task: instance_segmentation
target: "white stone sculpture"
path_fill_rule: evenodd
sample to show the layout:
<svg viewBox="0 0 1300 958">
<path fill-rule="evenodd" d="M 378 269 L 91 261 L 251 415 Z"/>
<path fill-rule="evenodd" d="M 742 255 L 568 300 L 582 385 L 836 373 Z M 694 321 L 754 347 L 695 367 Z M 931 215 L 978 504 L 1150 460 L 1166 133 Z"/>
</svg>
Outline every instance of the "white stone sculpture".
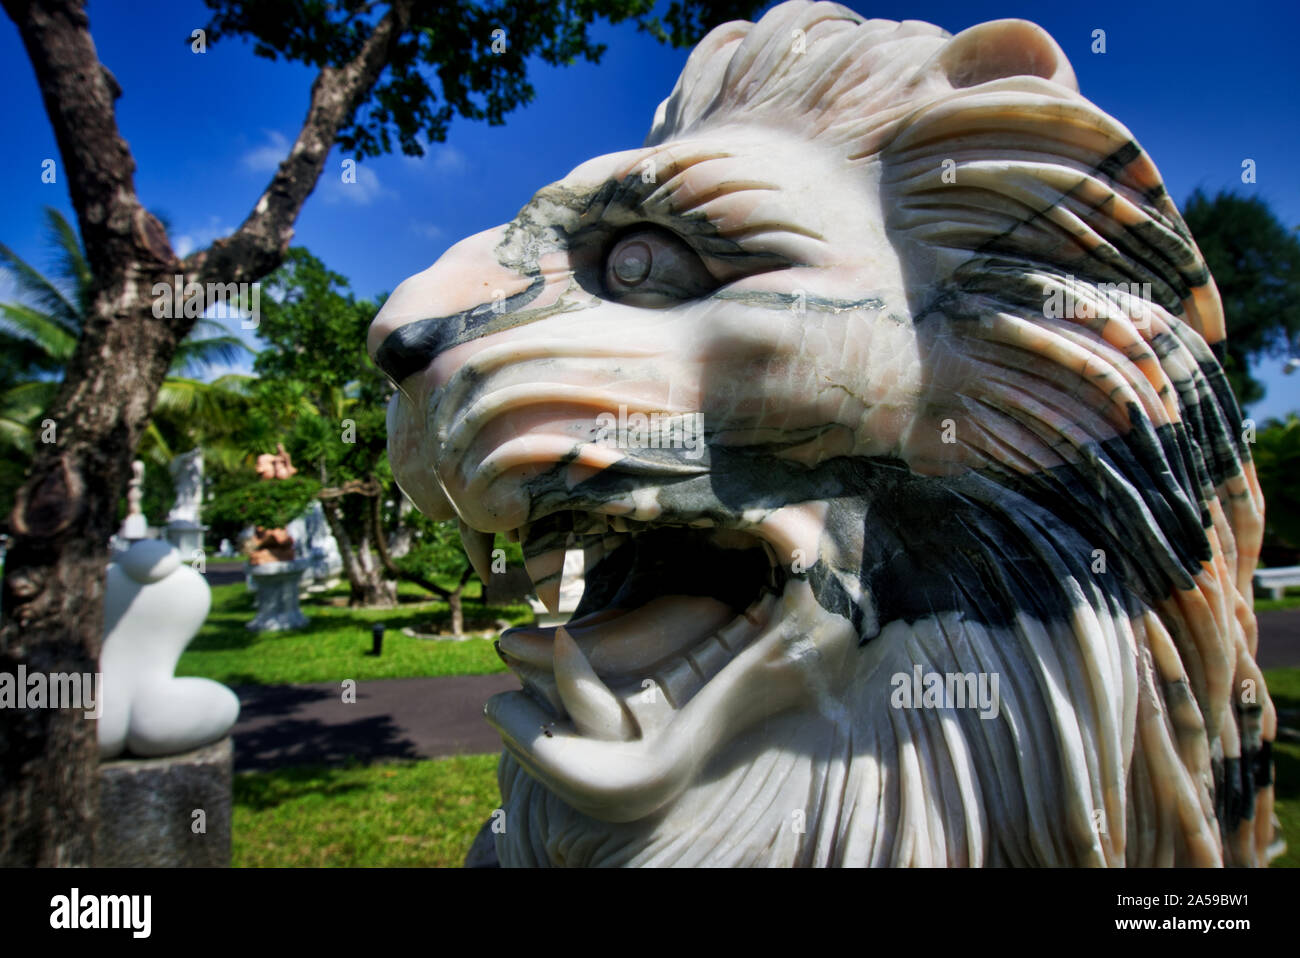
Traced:
<svg viewBox="0 0 1300 958">
<path fill-rule="evenodd" d="M 203 492 L 203 482 L 204 468 L 202 450 L 198 448 L 172 458 L 169 469 L 175 489 L 175 502 L 167 517 L 169 522 L 183 521 L 196 524 L 200 522 L 200 514 Z"/>
<path fill-rule="evenodd" d="M 200 513 L 203 494 L 203 459 L 201 449 L 196 448 L 188 453 L 177 456 L 169 464 L 175 490 L 175 502 L 167 517 L 166 538 L 175 545 L 185 559 L 190 559 L 203 549 L 203 533 L 206 528 L 200 521 Z"/>
<path fill-rule="evenodd" d="M 109 759 L 125 752 L 144 757 L 178 754 L 225 737 L 239 715 L 239 701 L 231 690 L 209 679 L 173 676 L 179 658 L 206 618 L 211 602 L 209 585 L 197 571 L 182 562 L 177 550 L 162 540 L 139 540 L 108 567 L 105 597 L 105 636 L 100 659 L 103 711 L 98 723 L 100 756 Z"/>
<path fill-rule="evenodd" d="M 343 569 L 343 562 L 339 546 L 330 529 L 321 504 L 317 499 L 303 514 L 290 522 L 286 528 L 298 552 L 309 561 L 304 580 L 314 586 L 322 586 L 337 580 Z"/>
<path fill-rule="evenodd" d="M 118 535 L 119 539 L 129 542 L 146 538 L 148 534 L 147 518 L 142 513 L 141 504 L 143 496 L 144 464 L 141 460 L 132 461 L 132 477 L 129 482 L 127 496 L 127 513 L 121 525 Z"/>
<path fill-rule="evenodd" d="M 1020 19 L 984 23 L 953 36 L 928 23 L 869 20 L 834 4 L 783 3 L 756 23 L 720 25 L 697 46 L 641 148 L 595 157 L 535 195 L 511 222 L 464 240 L 393 293 L 371 327 L 368 350 L 396 384 L 388 419 L 390 460 L 401 489 L 431 518 L 460 518 L 466 549 L 482 571 L 497 531 L 518 537 L 539 595 L 553 594 L 567 548 L 587 552 L 584 599 L 567 627 L 508 631 L 498 647 L 526 689 L 492 697 L 485 712 L 506 745 L 499 771 L 505 825 L 495 843 L 502 865 L 1258 865 L 1276 851 L 1270 750 L 1278 720 L 1257 663 L 1251 584 L 1262 532 L 1262 504 L 1238 407 L 1223 372 L 1225 324 L 1217 289 L 1155 166 L 1125 127 L 1080 95 L 1069 61 L 1045 31 Z"/>
</svg>

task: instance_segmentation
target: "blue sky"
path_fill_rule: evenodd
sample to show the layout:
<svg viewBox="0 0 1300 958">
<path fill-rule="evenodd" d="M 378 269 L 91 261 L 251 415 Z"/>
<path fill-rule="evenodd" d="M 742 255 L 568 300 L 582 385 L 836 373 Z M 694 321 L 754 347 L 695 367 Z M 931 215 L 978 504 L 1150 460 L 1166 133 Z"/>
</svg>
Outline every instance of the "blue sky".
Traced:
<svg viewBox="0 0 1300 958">
<path fill-rule="evenodd" d="M 1180 202 L 1194 189 L 1235 188 L 1263 195 L 1288 225 L 1300 226 L 1300 60 L 1293 47 L 1300 32 L 1300 4 L 1093 1 L 1085 4 L 893 0 L 847 5 L 870 17 L 928 20 L 954 32 L 990 19 L 1022 16 L 1047 28 L 1071 59 L 1083 93 L 1130 128 L 1159 165 L 1171 194 Z M 641 145 L 657 103 L 668 94 L 689 51 L 664 48 L 628 26 L 600 25 L 594 34 L 610 46 L 601 64 L 553 68 L 538 63 L 531 76 L 538 96 L 499 128 L 456 120 L 445 144 L 433 145 L 422 160 L 396 155 L 360 163 L 357 183 L 344 186 L 339 175 L 342 156 L 336 153 L 298 221 L 295 244 L 307 246 L 366 296 L 393 289 L 403 278 L 428 266 L 456 240 L 510 219 L 538 188 L 561 177 L 588 157 Z M 302 123 L 313 73 L 305 67 L 255 58 L 247 43 L 227 37 L 200 55 L 190 52 L 189 33 L 207 22 L 207 10 L 199 0 L 93 0 L 88 9 L 97 50 L 123 87 L 117 118 L 137 160 L 136 186 L 143 203 L 170 220 L 173 242 L 182 253 L 231 230 L 242 221 Z M 0 182 L 5 183 L 1 239 L 38 267 L 49 263 L 41 209 L 51 204 L 73 218 L 63 179 L 51 186 L 40 183 L 41 159 L 58 156 L 40 96 L 16 30 L 7 19 L 0 22 L 0 69 L 8 147 L 0 153 Z M 1300 409 L 1300 376 L 1282 377 L 1278 361 L 1259 367 L 1269 395 L 1250 410 L 1259 419 Z M 1246 157 L 1256 161 L 1257 183 L 1241 184 L 1241 163 Z M 1097 28 L 1106 33 L 1106 53 L 1090 52 Z M 13 291 L 0 280 L 0 299 Z"/>
</svg>

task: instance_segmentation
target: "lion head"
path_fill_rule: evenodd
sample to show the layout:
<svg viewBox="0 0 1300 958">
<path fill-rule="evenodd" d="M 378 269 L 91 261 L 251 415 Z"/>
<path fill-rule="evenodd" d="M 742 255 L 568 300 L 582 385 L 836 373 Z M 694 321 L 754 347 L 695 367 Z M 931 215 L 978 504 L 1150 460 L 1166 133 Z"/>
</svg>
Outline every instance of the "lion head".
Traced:
<svg viewBox="0 0 1300 958">
<path fill-rule="evenodd" d="M 499 775 L 507 826 L 496 842 L 503 864 L 1062 865 L 1259 864 L 1274 843 L 1270 750 L 1276 718 L 1256 664 L 1251 579 L 1260 543 L 1262 503 L 1236 405 L 1221 368 L 1224 323 L 1216 287 L 1153 164 L 1126 129 L 1081 96 L 1064 53 L 1040 27 L 1010 19 L 951 34 L 925 23 L 866 20 L 835 4 L 785 3 L 760 20 L 719 26 L 696 47 L 642 148 L 595 158 L 538 192 L 512 222 L 464 240 L 396 290 L 370 329 L 369 351 L 398 387 L 389 412 L 391 464 L 403 490 L 431 517 L 459 517 L 468 553 L 485 570 L 493 532 L 517 533 L 539 596 L 554 601 L 567 550 L 585 550 L 585 594 L 567 628 L 512 630 L 498 645 L 524 689 L 492 698 L 485 712 L 505 741 Z"/>
</svg>

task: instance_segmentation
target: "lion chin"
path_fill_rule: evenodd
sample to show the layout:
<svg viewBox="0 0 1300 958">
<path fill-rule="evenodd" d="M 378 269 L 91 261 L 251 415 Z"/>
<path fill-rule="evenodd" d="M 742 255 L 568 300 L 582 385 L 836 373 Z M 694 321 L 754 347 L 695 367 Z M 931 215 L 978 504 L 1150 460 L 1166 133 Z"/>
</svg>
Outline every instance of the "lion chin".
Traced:
<svg viewBox="0 0 1300 958">
<path fill-rule="evenodd" d="M 784 3 L 759 21 L 718 26 L 695 50 L 642 148 L 592 159 L 536 195 L 512 222 L 467 239 L 397 289 L 373 324 L 367 348 L 398 388 L 389 407 L 389 455 L 400 487 L 430 517 L 459 520 L 467 555 L 486 580 L 496 532 L 519 540 L 538 597 L 555 607 L 569 556 L 582 555 L 583 597 L 566 626 L 509 630 L 497 648 L 523 687 L 489 700 L 485 715 L 503 737 L 498 857 L 504 865 L 1263 865 L 1277 850 L 1270 751 L 1277 718 L 1257 664 L 1251 585 L 1262 530 L 1262 505 L 1236 402 L 1222 372 L 1224 321 L 1216 287 L 1153 164 L 1125 128 L 1082 97 L 1061 49 L 1035 25 L 1001 20 L 953 36 L 926 23 L 865 20 L 834 4 Z"/>
</svg>

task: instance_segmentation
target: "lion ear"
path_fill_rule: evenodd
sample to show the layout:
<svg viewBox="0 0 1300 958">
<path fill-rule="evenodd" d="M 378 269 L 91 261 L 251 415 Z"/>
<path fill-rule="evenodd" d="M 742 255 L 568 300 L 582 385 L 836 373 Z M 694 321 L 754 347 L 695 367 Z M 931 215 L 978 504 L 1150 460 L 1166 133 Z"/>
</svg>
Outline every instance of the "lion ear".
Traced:
<svg viewBox="0 0 1300 958">
<path fill-rule="evenodd" d="M 1054 39 L 1042 28 L 1028 21 L 1017 19 L 1001 19 L 980 24 L 959 33 L 942 49 L 929 66 L 935 67 L 945 75 L 953 88 L 965 88 L 994 80 L 1019 76 L 1035 76 L 1049 80 L 1077 92 L 1078 86 L 1074 72 L 1066 56 Z"/>
</svg>

